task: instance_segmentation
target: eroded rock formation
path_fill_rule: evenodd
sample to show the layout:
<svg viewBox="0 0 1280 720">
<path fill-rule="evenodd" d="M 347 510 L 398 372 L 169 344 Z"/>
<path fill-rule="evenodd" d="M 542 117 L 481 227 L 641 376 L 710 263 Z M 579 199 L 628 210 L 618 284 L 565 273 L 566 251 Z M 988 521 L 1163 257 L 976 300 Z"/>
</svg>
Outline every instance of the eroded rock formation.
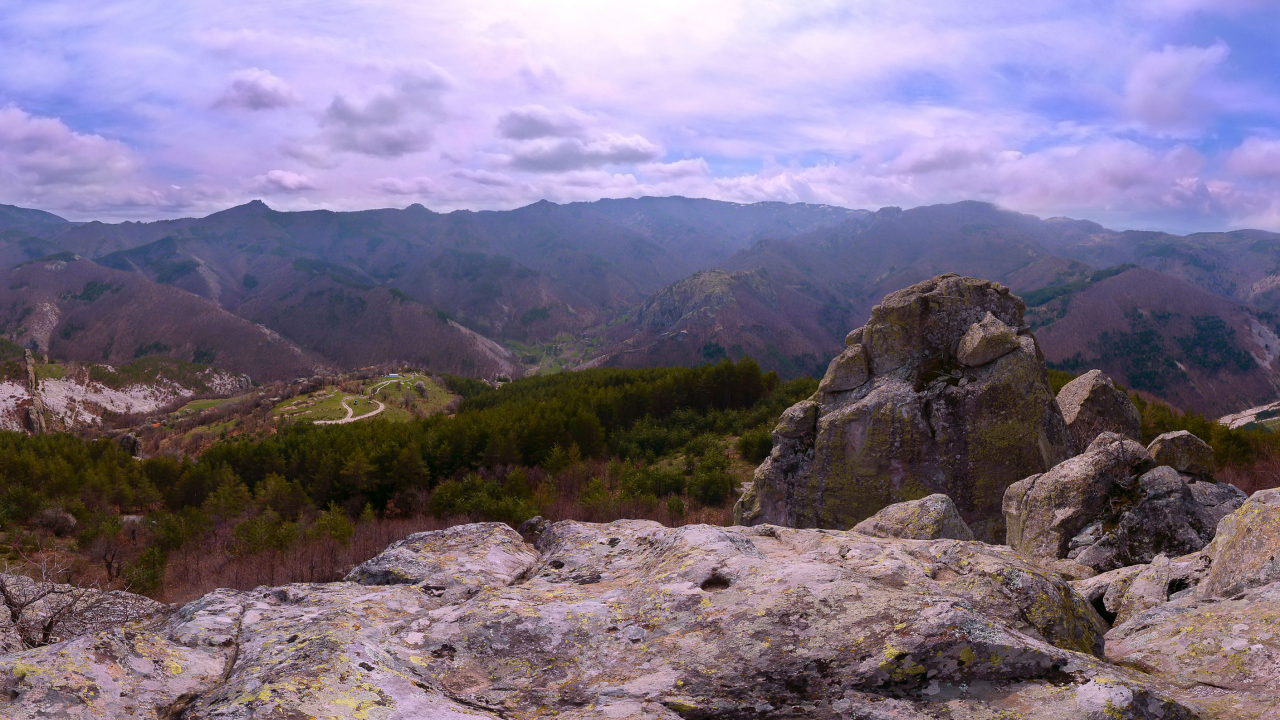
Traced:
<svg viewBox="0 0 1280 720">
<path fill-rule="evenodd" d="M 1178 556 L 1200 550 L 1213 539 L 1218 521 L 1244 503 L 1244 494 L 1232 486 L 1181 473 L 1168 466 L 1157 466 L 1146 447 L 1113 433 L 1101 433 L 1083 453 L 1052 468 L 1049 472 L 1032 476 L 1008 487 L 1004 500 L 1008 544 L 1020 553 L 1046 561 L 1067 559 L 1101 572 L 1132 565 L 1150 563 L 1159 554 Z"/>
<path fill-rule="evenodd" d="M 118 627 L 45 648 L 0 657 L 0 713 L 7 717 L 358 718 L 515 719 L 538 718 L 872 718 L 1183 719 L 1196 717 L 1195 704 L 1174 699 L 1177 687 L 1100 660 L 1105 623 L 1085 600 L 1061 579 L 1004 548 L 973 542 L 881 539 L 841 531 L 689 526 L 672 529 L 648 521 L 619 521 L 605 525 L 563 522 L 550 526 L 534 549 L 507 526 L 481 523 L 413 537 L 367 565 L 354 576 L 377 585 L 342 582 L 214 592 L 149 625 Z"/>
<path fill-rule="evenodd" d="M 1070 455 L 1070 436 L 1047 382 L 1045 367 L 1035 341 L 1023 324 L 1024 304 L 1001 284 L 945 274 L 887 296 L 872 312 L 869 322 L 849 335 L 845 352 L 833 360 L 815 395 L 787 410 L 774 432 L 774 449 L 735 508 L 735 520 L 745 525 L 768 523 L 797 527 L 850 528 L 890 504 L 942 492 L 951 498 L 978 538 L 998 543 L 1004 539 L 1000 509 L 1004 488 L 1030 474 L 1046 471 Z"/>
</svg>

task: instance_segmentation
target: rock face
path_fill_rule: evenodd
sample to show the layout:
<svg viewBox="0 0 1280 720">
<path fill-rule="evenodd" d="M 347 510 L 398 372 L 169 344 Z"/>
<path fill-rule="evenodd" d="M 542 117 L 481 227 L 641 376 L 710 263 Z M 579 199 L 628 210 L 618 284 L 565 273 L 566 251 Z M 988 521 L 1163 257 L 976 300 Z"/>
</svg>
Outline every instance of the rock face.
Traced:
<svg viewBox="0 0 1280 720">
<path fill-rule="evenodd" d="M 1238 510 L 1222 519 L 1213 542 L 1204 552 L 1213 562 L 1207 577 L 1199 587 L 1201 597 L 1232 596 L 1248 588 L 1280 581 L 1280 488 L 1255 492 Z"/>
<path fill-rule="evenodd" d="M 399 544 L 357 577 L 394 579 L 394 584 L 330 583 L 211 593 L 154 624 L 117 628 L 36 650 L 0 657 L 0 714 L 8 718 L 66 717 L 224 719 L 274 718 L 593 719 L 763 718 L 880 719 L 978 718 L 1182 720 L 1200 716 L 1195 702 L 1173 700 L 1176 688 L 1098 659 L 1105 623 L 1068 584 L 1003 548 L 968 542 L 881 539 L 837 531 L 693 526 L 671 529 L 648 521 L 619 521 L 605 525 L 560 522 L 547 529 L 535 550 L 502 525 L 470 525 Z M 527 567 L 512 576 L 513 562 L 528 557 Z"/>
<path fill-rule="evenodd" d="M 1141 417 L 1130 398 L 1115 387 L 1111 379 L 1096 368 L 1071 381 L 1060 390 L 1057 399 L 1072 438 L 1075 452 L 1083 452 L 1102 432 L 1111 432 L 1135 440 L 1141 438 Z"/>
<path fill-rule="evenodd" d="M 1101 572 L 1137 564 L 1150 563 L 1159 554 L 1178 556 L 1199 550 L 1213 539 L 1218 520 L 1244 502 L 1244 494 L 1230 485 L 1197 481 L 1196 476 L 1184 475 L 1167 466 L 1156 466 L 1147 448 L 1113 433 L 1103 433 L 1081 454 L 1058 465 L 1046 473 L 1029 477 L 1009 487 L 1003 500 L 1009 546 L 1028 556 L 1051 561 L 1066 558 Z"/>
<path fill-rule="evenodd" d="M 845 351 L 833 360 L 815 395 L 787 410 L 774 432 L 774 449 L 735 508 L 735 520 L 745 525 L 768 523 L 797 527 L 849 528 L 890 504 L 942 492 L 950 497 L 980 538 L 998 542 L 1003 536 L 999 506 L 1005 487 L 1029 474 L 1046 470 L 1069 456 L 1070 438 L 1047 382 L 1043 361 L 1035 341 L 1022 324 L 1023 302 L 996 283 L 945 274 L 887 296 L 865 326 L 850 333 Z"/>
<path fill-rule="evenodd" d="M 934 494 L 920 500 L 898 503 L 888 506 L 853 528 L 854 532 L 877 537 L 923 540 L 950 539 L 970 541 L 974 539 L 972 531 L 964 522 L 951 499 L 944 494 Z"/>
<path fill-rule="evenodd" d="M 1205 442 L 1186 430 L 1161 434 L 1148 445 L 1148 450 L 1157 464 L 1169 466 L 1180 472 L 1194 475 L 1204 478 L 1212 478 L 1216 468 L 1213 449 Z"/>
<path fill-rule="evenodd" d="M 1102 603 L 1104 613 L 1115 613 L 1113 629 L 1106 634 L 1107 659 L 1141 670 L 1185 689 L 1178 694 L 1194 698 L 1206 717 L 1258 720 L 1280 716 L 1280 575 L 1274 566 L 1280 553 L 1280 489 L 1256 492 L 1241 508 L 1222 520 L 1213 543 L 1201 552 L 1170 560 L 1160 556 L 1149 565 L 1129 567 L 1071 584 L 1097 606 Z"/>
</svg>

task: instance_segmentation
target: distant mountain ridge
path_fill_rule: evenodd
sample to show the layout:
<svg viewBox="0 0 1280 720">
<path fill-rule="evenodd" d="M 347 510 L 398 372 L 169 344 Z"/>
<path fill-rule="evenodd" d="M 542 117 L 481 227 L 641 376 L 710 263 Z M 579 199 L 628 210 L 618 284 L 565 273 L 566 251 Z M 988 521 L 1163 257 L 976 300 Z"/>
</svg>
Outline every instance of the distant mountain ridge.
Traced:
<svg viewBox="0 0 1280 720">
<path fill-rule="evenodd" d="M 1280 329 L 1280 234 L 1251 230 L 1185 236 L 1114 231 L 1086 220 L 1039 218 L 976 202 L 870 211 L 819 205 L 645 197 L 557 205 L 544 201 L 515 210 L 437 213 L 417 204 L 398 210 L 279 212 L 258 200 L 208 216 L 150 223 L 70 223 L 47 213 L 0 206 L 0 260 L 23 282 L 47 288 L 39 304 L 21 287 L 0 293 L 5 336 L 16 342 L 93 361 L 123 353 L 106 338 L 138 337 L 139 316 L 154 315 L 164 338 L 134 342 L 187 361 L 199 349 L 235 363 L 227 368 L 263 378 L 303 371 L 301 365 L 350 368 L 384 362 L 406 362 L 445 372 L 491 377 L 521 375 L 544 347 L 575 348 L 558 367 L 690 364 L 749 355 L 786 376 L 821 372 L 849 329 L 861 325 L 882 296 L 945 271 L 1000 281 L 1030 300 L 1028 316 L 1052 363 L 1095 363 L 1126 384 L 1204 411 L 1226 412 L 1273 399 L 1279 386 L 1272 336 Z M 233 326 L 240 321 L 277 334 L 293 360 L 267 353 L 256 361 L 232 348 L 247 341 Z M 89 310 L 77 298 L 90 281 L 130 289 L 129 311 Z M 185 341 L 175 310 L 227 326 L 224 340 Z M 34 281 L 36 260 L 73 267 L 74 282 Z M 1147 361 L 1115 344 L 1151 338 Z M 1131 324 L 1153 313 L 1168 320 L 1150 327 Z M 1195 350 L 1196 338 L 1217 343 L 1213 352 Z M 76 329 L 91 320 L 94 332 Z"/>
</svg>

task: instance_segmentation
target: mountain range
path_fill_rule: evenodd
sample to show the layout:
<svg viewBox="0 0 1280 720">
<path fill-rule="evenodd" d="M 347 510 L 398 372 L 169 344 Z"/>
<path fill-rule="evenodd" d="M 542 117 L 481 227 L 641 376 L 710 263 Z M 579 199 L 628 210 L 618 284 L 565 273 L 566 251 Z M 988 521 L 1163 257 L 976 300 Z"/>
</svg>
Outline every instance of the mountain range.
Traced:
<svg viewBox="0 0 1280 720">
<path fill-rule="evenodd" d="M 1113 231 L 1087 220 L 1043 219 L 976 202 L 871 211 L 807 204 L 740 204 L 700 199 L 647 197 L 559 205 L 544 201 L 511 211 L 435 213 L 422 206 L 354 212 L 278 212 L 258 200 L 205 217 L 142 223 L 71 222 L 42 211 L 0 205 L 0 264 L 10 268 L 10 282 L 0 284 L 0 333 L 13 342 L 68 360 L 116 364 L 155 354 L 214 365 L 262 380 L 288 379 L 324 368 L 345 369 L 398 361 L 442 372 L 493 378 L 564 367 L 692 364 L 747 355 L 785 376 L 819 373 L 883 295 L 946 271 L 1001 281 L 1026 299 L 1029 321 L 1050 362 L 1066 369 L 1097 367 L 1136 390 L 1203 412 L 1224 413 L 1275 399 L 1280 370 L 1280 234 L 1255 230 L 1187 235 Z"/>
</svg>

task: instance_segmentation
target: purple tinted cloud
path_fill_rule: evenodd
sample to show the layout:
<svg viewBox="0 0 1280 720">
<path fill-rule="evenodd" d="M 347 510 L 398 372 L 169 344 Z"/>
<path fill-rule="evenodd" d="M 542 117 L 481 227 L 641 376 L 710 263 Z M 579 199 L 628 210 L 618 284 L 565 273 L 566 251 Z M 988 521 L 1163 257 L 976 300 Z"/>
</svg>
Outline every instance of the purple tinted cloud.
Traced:
<svg viewBox="0 0 1280 720">
<path fill-rule="evenodd" d="M 300 102 L 301 98 L 288 84 L 268 71 L 256 68 L 252 68 L 234 73 L 225 92 L 215 103 L 215 107 L 251 110 L 267 110 L 283 108 Z"/>
<path fill-rule="evenodd" d="M 385 4 L 376 13 L 355 0 L 314 3 L 290 0 L 254 5 L 192 0 L 179 9 L 126 0 L 105 7 L 82 0 L 50 0 L 10 7 L 0 28 L 0 95 L 9 106 L 0 108 L 0 202 L 33 205 L 80 218 L 141 218 L 203 213 L 268 192 L 279 207 L 348 209 L 386 205 L 387 198 L 422 199 L 435 209 L 512 207 L 544 198 L 560 201 L 647 194 L 681 194 L 739 201 L 800 200 L 869 208 L 977 198 L 1029 212 L 1094 217 L 1118 224 L 1193 229 L 1250 224 L 1280 229 L 1280 86 L 1270 52 L 1253 29 L 1280 24 L 1280 11 L 1264 0 L 1151 0 L 1122 4 L 864 0 L 781 4 L 758 0 L 657 4 L 520 4 L 510 0 Z"/>
</svg>

